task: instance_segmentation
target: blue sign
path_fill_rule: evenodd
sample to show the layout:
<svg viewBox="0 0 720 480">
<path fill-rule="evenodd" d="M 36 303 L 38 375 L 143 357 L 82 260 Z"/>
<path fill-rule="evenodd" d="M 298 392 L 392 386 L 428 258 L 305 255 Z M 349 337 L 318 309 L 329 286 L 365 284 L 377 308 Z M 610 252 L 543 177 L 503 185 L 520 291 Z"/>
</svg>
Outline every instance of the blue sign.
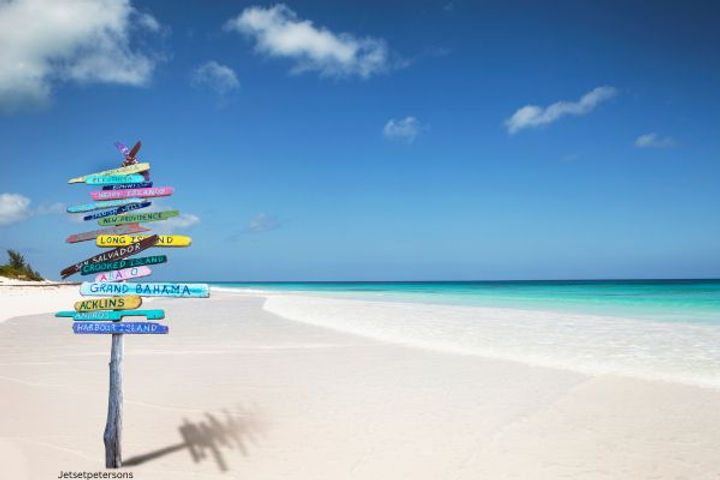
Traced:
<svg viewBox="0 0 720 480">
<path fill-rule="evenodd" d="M 121 283 L 107 282 L 83 282 L 80 289 L 81 295 L 94 296 L 127 295 L 138 295 L 148 297 L 183 297 L 187 298 L 196 297 L 209 297 L 209 285 L 196 283 L 137 283 L 125 282 Z"/>
<path fill-rule="evenodd" d="M 114 190 L 125 189 L 144 188 L 148 188 L 153 186 L 153 182 L 141 182 L 137 183 L 123 184 L 118 184 L 106 185 L 101 188 L 104 190 Z"/>
<path fill-rule="evenodd" d="M 87 215 L 82 219 L 85 221 L 97 219 L 102 218 L 108 216 L 120 214 L 130 211 L 138 209 L 145 208 L 151 205 L 151 202 L 142 202 L 144 203 L 139 203 L 127 205 Z"/>
<path fill-rule="evenodd" d="M 97 322 L 75 322 L 73 325 L 73 331 L 77 334 L 168 334 L 168 327 L 157 323 L 145 322 L 115 322 L 111 323 Z"/>
<path fill-rule="evenodd" d="M 71 311 L 62 311 L 55 314 L 56 317 L 67 317 L 72 318 L 77 321 L 117 321 L 127 316 L 144 316 L 148 320 L 159 320 L 164 318 L 165 314 L 164 310 L 156 309 L 152 310 L 104 310 L 83 312 Z"/>
</svg>

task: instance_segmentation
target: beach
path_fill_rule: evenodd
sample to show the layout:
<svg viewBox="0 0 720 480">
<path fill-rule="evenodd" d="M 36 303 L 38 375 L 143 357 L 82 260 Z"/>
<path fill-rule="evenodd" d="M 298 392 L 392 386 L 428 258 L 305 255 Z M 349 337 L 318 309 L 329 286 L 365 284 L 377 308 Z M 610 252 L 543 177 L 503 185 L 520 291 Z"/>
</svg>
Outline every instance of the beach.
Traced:
<svg viewBox="0 0 720 480">
<path fill-rule="evenodd" d="M 499 358 L 469 350 L 444 348 L 394 337 L 377 338 L 369 319 L 350 333 L 321 311 L 313 324 L 298 319 L 296 304 L 332 306 L 334 316 L 344 314 L 331 300 L 308 296 L 214 289 L 210 299 L 152 299 L 147 305 L 165 309 L 170 335 L 125 335 L 123 469 L 137 479 L 245 478 L 260 479 L 479 479 L 652 479 L 720 479 L 717 432 L 720 427 L 720 390 L 705 382 L 663 380 L 609 371 L 542 366 L 530 358 Z M 80 297 L 75 286 L 0 291 L 3 315 L 0 319 L 0 452 L 4 479 L 50 479 L 67 472 L 104 472 L 103 431 L 107 406 L 109 335 L 73 335 L 69 318 L 56 318 L 49 312 L 68 308 Z M 361 317 L 362 308 L 344 313 Z M 417 338 L 402 330 L 392 332 Z"/>
</svg>

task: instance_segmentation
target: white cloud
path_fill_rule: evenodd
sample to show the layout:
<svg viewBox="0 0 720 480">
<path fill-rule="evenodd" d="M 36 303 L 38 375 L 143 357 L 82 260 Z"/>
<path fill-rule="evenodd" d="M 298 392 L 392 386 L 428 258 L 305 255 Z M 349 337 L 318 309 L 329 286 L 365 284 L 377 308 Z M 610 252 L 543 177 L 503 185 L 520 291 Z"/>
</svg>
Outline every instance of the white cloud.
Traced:
<svg viewBox="0 0 720 480">
<path fill-rule="evenodd" d="M 662 138 L 655 133 L 647 133 L 649 134 L 640 135 L 634 142 L 636 147 L 645 148 L 667 148 L 672 147 L 676 145 L 676 141 L 671 137 L 666 137 Z"/>
<path fill-rule="evenodd" d="M 280 224 L 279 219 L 273 216 L 269 215 L 265 213 L 259 213 L 251 220 L 249 224 L 244 230 L 244 232 L 249 233 L 258 233 L 270 231 L 279 228 Z"/>
<path fill-rule="evenodd" d="M 0 110 L 11 111 L 25 107 L 42 105 L 50 99 L 53 86 L 57 81 L 72 81 L 80 83 L 108 83 L 138 86 L 147 83 L 156 63 L 147 55 L 131 49 L 131 34 L 141 30 L 156 32 L 161 27 L 150 14 L 141 14 L 134 9 L 128 0 L 15 0 L 0 2 Z"/>
<path fill-rule="evenodd" d="M 177 230 L 189 228 L 200 223 L 200 217 L 194 214 L 181 212 L 179 215 L 149 226 L 161 234 L 169 234 Z M 177 210 L 169 204 L 170 199 L 163 197 L 154 197 L 146 199 L 152 202 L 150 206 L 137 211 L 138 213 L 143 212 L 156 212 L 172 210 Z"/>
<path fill-rule="evenodd" d="M 0 196 L 0 226 L 7 225 L 14 223 L 29 217 L 32 213 L 30 206 L 31 200 L 23 195 L 11 193 L 2 193 Z"/>
<path fill-rule="evenodd" d="M 509 133 L 513 134 L 524 128 L 535 127 L 551 123 L 567 115 L 583 115 L 589 113 L 599 104 L 611 98 L 617 94 L 617 90 L 609 86 L 600 86 L 583 95 L 577 102 L 560 101 L 545 107 L 534 105 L 527 105 L 517 110 L 505 123 Z"/>
<path fill-rule="evenodd" d="M 161 228 L 169 232 L 174 231 L 180 229 L 184 229 L 189 228 L 200 223 L 200 218 L 194 214 L 181 213 L 177 217 L 173 217 L 164 221 Z"/>
<path fill-rule="evenodd" d="M 229 236 L 227 240 L 234 241 L 240 240 L 244 235 L 249 234 L 263 233 L 275 230 L 281 227 L 282 223 L 278 217 L 264 213 L 258 213 L 247 225 L 241 228 L 235 233 Z"/>
<path fill-rule="evenodd" d="M 35 214 L 40 215 L 51 215 L 62 214 L 66 213 L 66 209 L 67 207 L 65 203 L 60 202 L 56 202 L 51 204 L 42 204 L 35 210 Z"/>
<path fill-rule="evenodd" d="M 419 121 L 414 116 L 408 116 L 400 120 L 390 119 L 386 124 L 383 131 L 385 137 L 389 139 L 398 139 L 408 143 L 412 143 L 419 133 L 420 129 Z"/>
<path fill-rule="evenodd" d="M 160 32 L 162 28 L 160 24 L 155 17 L 149 14 L 145 13 L 139 13 L 137 23 L 152 32 Z"/>
<path fill-rule="evenodd" d="M 295 73 L 310 71 L 318 71 L 321 75 L 339 77 L 356 75 L 365 78 L 388 69 L 388 48 L 383 40 L 369 37 L 359 38 L 347 33 L 335 33 L 323 27 L 317 27 L 309 20 L 300 19 L 295 12 L 282 3 L 268 8 L 256 6 L 246 8 L 238 16 L 226 22 L 225 29 L 242 33 L 255 39 L 257 51 L 276 57 L 286 57 L 294 60 L 295 64 L 291 71 Z"/>
<path fill-rule="evenodd" d="M 0 195 L 0 225 L 5 225 L 25 220 L 33 216 L 66 215 L 67 204 L 61 202 L 47 203 L 43 203 L 35 208 L 31 207 L 32 200 L 20 194 L 4 193 Z M 71 216 L 72 220 L 79 219 L 82 224 L 82 216 Z"/>
<path fill-rule="evenodd" d="M 240 83 L 234 71 L 230 67 L 221 64 L 215 61 L 208 61 L 195 69 L 192 76 L 192 85 L 199 87 L 201 86 L 209 88 L 222 96 L 226 95 L 240 87 Z"/>
</svg>

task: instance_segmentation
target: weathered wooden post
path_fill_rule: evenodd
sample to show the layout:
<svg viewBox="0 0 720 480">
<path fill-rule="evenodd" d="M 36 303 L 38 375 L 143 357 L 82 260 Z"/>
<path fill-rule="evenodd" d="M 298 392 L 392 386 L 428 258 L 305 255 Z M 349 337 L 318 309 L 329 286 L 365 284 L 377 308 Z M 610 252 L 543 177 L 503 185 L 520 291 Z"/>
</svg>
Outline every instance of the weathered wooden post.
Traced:
<svg viewBox="0 0 720 480">
<path fill-rule="evenodd" d="M 121 447 L 122 429 L 123 405 L 122 376 L 123 342 L 123 334 L 112 334 L 112 338 L 111 355 L 109 365 L 109 386 L 108 409 L 104 437 L 106 468 L 119 468 L 122 464 L 122 451 Z"/>
</svg>

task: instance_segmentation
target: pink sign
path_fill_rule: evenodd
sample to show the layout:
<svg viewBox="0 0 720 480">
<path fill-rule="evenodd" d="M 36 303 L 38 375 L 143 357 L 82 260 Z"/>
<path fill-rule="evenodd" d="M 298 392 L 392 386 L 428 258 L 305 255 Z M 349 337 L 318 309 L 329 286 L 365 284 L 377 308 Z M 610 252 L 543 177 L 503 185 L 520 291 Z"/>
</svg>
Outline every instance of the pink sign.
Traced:
<svg viewBox="0 0 720 480">
<path fill-rule="evenodd" d="M 90 192 L 90 194 L 94 200 L 99 201 L 141 197 L 139 198 L 155 197 L 159 197 L 172 195 L 174 191 L 173 187 L 150 187 L 146 188 L 113 190 L 103 190 Z"/>
<path fill-rule="evenodd" d="M 95 278 L 95 282 L 116 282 L 136 278 L 145 277 L 151 275 L 152 273 L 151 269 L 146 266 L 139 266 L 137 267 L 133 267 L 105 272 L 98 274 Z"/>
</svg>

